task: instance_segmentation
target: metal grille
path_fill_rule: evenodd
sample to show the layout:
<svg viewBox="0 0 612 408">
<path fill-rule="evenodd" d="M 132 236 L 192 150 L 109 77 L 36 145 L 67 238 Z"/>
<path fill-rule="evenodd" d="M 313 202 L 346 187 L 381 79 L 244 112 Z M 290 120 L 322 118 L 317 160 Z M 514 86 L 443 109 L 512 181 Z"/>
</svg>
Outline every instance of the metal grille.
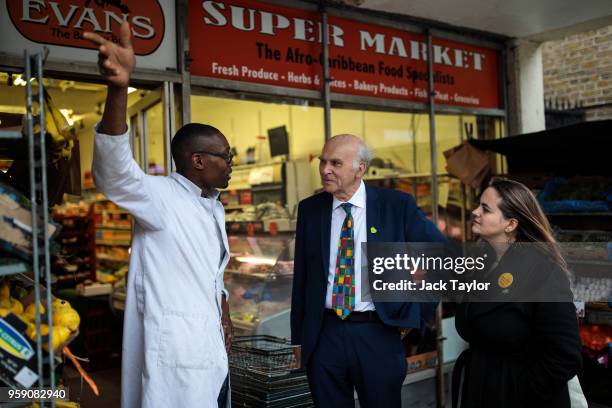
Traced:
<svg viewBox="0 0 612 408">
<path fill-rule="evenodd" d="M 305 372 L 292 369 L 296 364 L 292 347 L 286 340 L 270 336 L 251 336 L 239 337 L 234 340 L 230 357 L 230 380 L 232 392 L 232 407 L 312 407 L 313 405 Z"/>
</svg>

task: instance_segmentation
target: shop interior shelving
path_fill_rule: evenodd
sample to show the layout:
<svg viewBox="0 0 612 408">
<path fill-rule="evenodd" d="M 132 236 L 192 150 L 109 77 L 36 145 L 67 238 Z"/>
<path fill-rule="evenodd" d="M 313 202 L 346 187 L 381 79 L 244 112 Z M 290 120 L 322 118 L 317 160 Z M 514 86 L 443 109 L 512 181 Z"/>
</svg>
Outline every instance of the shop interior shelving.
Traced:
<svg viewBox="0 0 612 408">
<path fill-rule="evenodd" d="M 95 233 L 93 220 L 93 216 L 90 209 L 86 214 L 62 215 L 54 215 L 54 220 L 63 226 L 57 238 L 62 246 L 64 254 L 67 256 L 66 264 L 62 263 L 56 263 L 53 269 L 55 280 L 59 286 L 69 285 L 73 286 L 78 283 L 88 279 L 95 281 L 96 277 L 95 248 Z"/>
<path fill-rule="evenodd" d="M 567 255 L 566 260 L 573 275 L 574 289 L 576 300 L 584 304 L 584 315 L 580 320 L 581 329 L 587 333 L 591 330 L 601 331 L 602 326 L 612 327 L 612 309 L 608 306 L 609 300 L 598 298 L 611 290 L 609 284 L 612 280 L 612 261 L 609 248 L 606 259 L 605 255 L 606 246 L 612 241 L 612 211 L 600 212 L 565 212 L 547 213 L 546 215 L 562 246 L 566 240 L 572 246 L 583 241 L 585 251 L 582 255 L 578 253 Z M 612 375 L 609 371 L 584 357 L 583 371 L 579 374 L 584 392 L 591 406 L 592 400 L 611 398 L 608 390 L 602 389 L 601 384 L 608 383 Z M 546 182 L 550 179 L 551 175 L 534 174 L 521 174 L 510 177 L 524 183 L 536 193 L 543 188 Z M 589 183 L 595 181 L 612 187 L 612 177 L 582 177 L 575 179 L 581 188 Z M 599 253 L 594 255 L 591 251 L 599 246 Z M 567 172 L 571 174 L 571 166 L 568 165 Z M 592 288 L 585 292 L 584 287 Z M 586 337 L 582 337 L 583 343 Z"/>
<path fill-rule="evenodd" d="M 88 189 L 90 194 L 88 198 L 92 203 L 92 210 L 94 223 L 95 249 L 95 260 L 96 270 L 102 272 L 111 274 L 123 267 L 127 267 L 129 260 L 129 250 L 131 246 L 132 230 L 132 217 L 126 210 L 117 206 L 92 187 Z"/>
<path fill-rule="evenodd" d="M 9 131 L 0 131 L 0 138 L 7 139 L 27 139 L 30 183 L 32 254 L 31 264 L 23 261 L 10 258 L 5 258 L 0 261 L 0 274 L 4 276 L 17 275 L 27 272 L 31 272 L 33 276 L 35 302 L 40 304 L 44 294 L 47 304 L 51 304 L 51 290 L 43 291 L 43 282 L 49 287 L 51 281 L 50 258 L 50 239 L 48 227 L 49 221 L 49 209 L 47 192 L 46 153 L 45 137 L 46 133 L 45 108 L 43 89 L 43 63 L 45 58 L 44 51 L 32 54 L 27 49 L 24 53 L 24 79 L 26 83 L 26 105 L 25 127 L 23 132 Z M 36 379 L 34 384 L 40 387 L 51 387 L 54 391 L 56 386 L 55 375 L 55 366 L 56 362 L 52 345 L 52 335 L 49 336 L 48 352 L 43 349 L 43 340 L 41 336 L 41 315 L 37 310 L 35 323 L 37 332 L 35 355 L 37 360 Z M 46 315 L 49 326 L 49 332 L 52 333 L 52 308 L 47 308 Z M 54 401 L 48 402 L 40 401 L 38 406 L 56 406 Z M 3 407 L 18 406 L 3 402 Z"/>
<path fill-rule="evenodd" d="M 248 228 L 259 228 L 258 222 L 263 222 L 264 230 L 269 231 L 269 221 L 276 221 L 276 228 L 280 231 L 286 232 L 296 230 L 294 221 L 298 202 L 312 194 L 310 178 L 311 170 L 309 162 L 305 160 L 275 161 L 264 163 L 237 165 L 233 167 L 232 178 L 227 189 L 221 192 L 220 199 L 226 211 L 226 217 L 228 232 L 246 232 Z M 248 227 L 248 223 L 253 223 L 253 227 Z"/>
</svg>

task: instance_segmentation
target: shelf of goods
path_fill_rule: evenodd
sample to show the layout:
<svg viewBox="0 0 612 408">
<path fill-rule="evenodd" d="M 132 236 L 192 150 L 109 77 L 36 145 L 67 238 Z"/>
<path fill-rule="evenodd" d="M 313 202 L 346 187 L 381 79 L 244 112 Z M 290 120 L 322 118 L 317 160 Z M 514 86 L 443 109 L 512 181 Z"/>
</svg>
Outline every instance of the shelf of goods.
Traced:
<svg viewBox="0 0 612 408">
<path fill-rule="evenodd" d="M 263 222 L 263 231 L 270 231 L 269 224 L 273 222 L 277 225 L 270 228 L 281 232 L 294 230 L 295 226 L 291 222 L 299 201 L 312 194 L 311 181 L 311 169 L 308 161 L 304 160 L 234 166 L 231 179 L 228 188 L 220 193 L 220 199 L 226 209 L 226 221 L 239 230 L 230 230 L 228 224 L 228 231 L 237 232 L 245 232 L 239 224 L 244 223 Z"/>
<path fill-rule="evenodd" d="M 106 283 L 114 283 L 123 277 L 127 271 L 127 267 L 129 260 L 132 232 L 132 219 L 130 214 L 126 211 L 105 198 L 100 193 L 96 193 L 96 200 L 93 205 L 93 214 L 95 234 L 95 253 L 97 277 L 98 281 Z"/>
<path fill-rule="evenodd" d="M 553 232 L 570 269 L 573 273 L 573 287 L 575 299 L 579 301 L 606 301 L 612 290 L 612 179 L 608 177 L 592 176 L 578 176 L 567 178 L 533 175 L 521 175 L 514 178 L 529 186 L 537 197 L 553 229 Z"/>
<path fill-rule="evenodd" d="M 591 401 L 612 403 L 612 394 L 608 388 L 604 391 L 596 384 L 611 383 L 612 377 L 612 179 L 604 177 L 575 177 L 568 179 L 555 177 L 545 179 L 538 184 L 536 193 L 541 204 L 546 212 L 562 251 L 573 274 L 572 288 L 581 319 L 580 334 L 583 346 L 584 366 L 580 379 L 586 396 Z"/>
<path fill-rule="evenodd" d="M 236 234 L 247 233 L 251 235 L 265 233 L 275 234 L 281 232 L 294 232 L 296 228 L 296 220 L 290 218 L 289 214 L 284 208 L 272 203 L 267 203 L 256 206 L 244 206 L 241 211 L 236 211 L 226 210 L 226 231 L 231 234 Z"/>
<path fill-rule="evenodd" d="M 42 141 L 49 140 L 53 143 L 62 138 L 62 134 L 50 133 L 58 129 L 53 124 L 56 111 L 43 87 L 42 66 L 45 58 L 42 52 L 31 55 L 24 51 L 24 74 L 26 101 L 23 130 L 8 132 L 0 130 L 0 139 L 13 139 L 16 145 L 22 143 L 29 148 L 29 157 L 35 157 L 37 161 L 27 160 L 24 175 L 29 175 L 31 181 L 26 189 L 28 198 L 12 186 L 20 183 L 14 178 L 4 178 L 0 185 L 0 336 L 2 343 L 0 350 L 0 386 L 15 388 L 49 387 L 54 391 L 61 387 L 56 374 L 62 355 L 71 355 L 67 346 L 78 334 L 80 316 L 67 302 L 51 295 L 52 276 L 51 267 L 51 256 L 60 244 L 58 240 L 70 238 L 68 233 L 57 233 L 60 225 L 50 221 L 49 205 L 51 193 L 47 184 L 47 149 Z M 41 402 L 39 406 L 54 406 L 53 402 Z"/>
<path fill-rule="evenodd" d="M 67 203 L 54 208 L 53 219 L 62 226 L 56 238 L 61 247 L 53 263 L 53 271 L 57 285 L 62 287 L 67 286 L 72 286 L 86 280 L 96 280 L 95 265 L 94 223 L 90 204 L 83 202 L 77 203 Z"/>
</svg>

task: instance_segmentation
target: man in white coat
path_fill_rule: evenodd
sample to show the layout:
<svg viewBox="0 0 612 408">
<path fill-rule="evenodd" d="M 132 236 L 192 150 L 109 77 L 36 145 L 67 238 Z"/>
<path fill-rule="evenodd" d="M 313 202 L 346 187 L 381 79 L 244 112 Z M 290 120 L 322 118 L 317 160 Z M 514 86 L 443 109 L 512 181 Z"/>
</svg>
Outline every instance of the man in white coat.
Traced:
<svg viewBox="0 0 612 408">
<path fill-rule="evenodd" d="M 232 167 L 232 156 L 227 140 L 217 129 L 207 125 L 189 124 L 180 129 L 172 140 L 172 154 L 178 171 L 166 177 L 146 176 L 133 159 L 126 122 L 129 77 L 135 66 L 134 52 L 131 44 L 131 29 L 128 23 L 123 23 L 119 43 L 110 42 L 95 33 L 85 33 L 85 38 L 98 45 L 100 69 L 109 86 L 103 117 L 95 131 L 93 173 L 96 186 L 110 199 L 133 214 L 135 222 L 130 261 L 123 338 L 122 377 L 122 408 L 229 407 L 227 349 L 231 342 L 231 324 L 223 281 L 223 272 L 230 255 L 224 221 L 224 211 L 216 189 L 227 187 Z"/>
</svg>

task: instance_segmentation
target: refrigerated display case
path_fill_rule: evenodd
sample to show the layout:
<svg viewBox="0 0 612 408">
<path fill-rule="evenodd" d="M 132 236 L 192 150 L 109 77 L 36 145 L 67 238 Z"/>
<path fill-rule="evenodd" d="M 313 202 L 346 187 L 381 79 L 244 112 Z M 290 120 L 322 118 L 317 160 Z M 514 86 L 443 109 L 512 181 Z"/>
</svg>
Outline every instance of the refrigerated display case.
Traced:
<svg viewBox="0 0 612 408">
<path fill-rule="evenodd" d="M 225 271 L 224 282 L 229 294 L 230 311 L 236 335 L 255 335 L 265 334 L 283 338 L 290 338 L 289 316 L 291 303 L 291 295 L 293 276 L 294 238 L 293 234 L 248 236 L 244 235 L 232 235 L 228 237 L 230 249 L 230 260 Z"/>
</svg>

